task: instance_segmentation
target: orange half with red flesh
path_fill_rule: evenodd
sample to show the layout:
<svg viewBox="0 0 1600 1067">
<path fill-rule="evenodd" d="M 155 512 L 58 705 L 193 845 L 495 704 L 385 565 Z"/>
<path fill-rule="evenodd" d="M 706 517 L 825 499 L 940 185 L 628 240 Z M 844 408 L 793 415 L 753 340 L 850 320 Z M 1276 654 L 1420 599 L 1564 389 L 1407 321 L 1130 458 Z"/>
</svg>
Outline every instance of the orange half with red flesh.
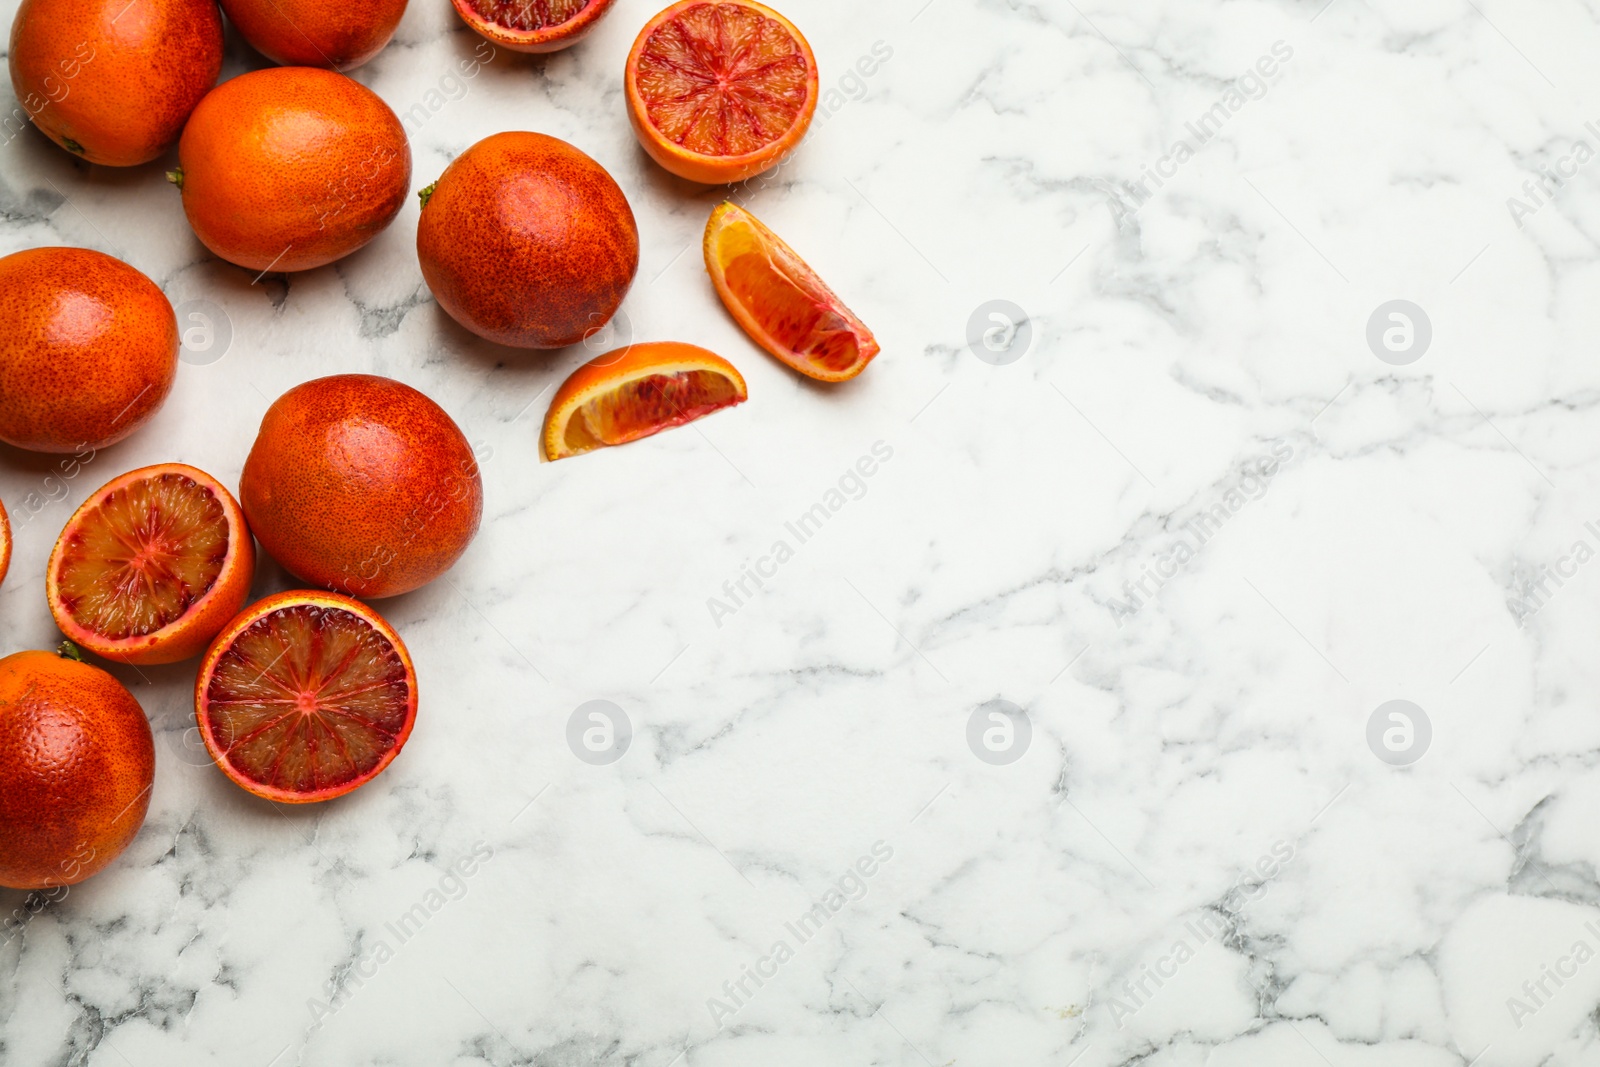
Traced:
<svg viewBox="0 0 1600 1067">
<path fill-rule="evenodd" d="M 198 655 L 247 601 L 254 572 L 255 545 L 237 501 L 219 481 L 194 467 L 173 463 L 142 468 L 120 476 L 92 494 L 66 524 L 47 565 L 46 594 L 54 620 L 70 641 L 108 660 L 137 665 L 173 663 Z"/>
<path fill-rule="evenodd" d="M 203 740 L 217 767 L 241 788 L 265 799 L 287 803 L 318 802 L 347 794 L 377 776 L 394 760 L 411 734 L 418 705 L 416 674 L 409 653 L 393 628 L 369 606 L 340 594 L 304 590 L 279 593 L 250 606 L 219 634 L 205 656 L 195 686 L 196 719 Z"/>
<path fill-rule="evenodd" d="M 724 304 L 747 334 L 770 354 L 798 372 L 823 382 L 840 382 L 856 377 L 881 350 L 871 331 L 783 240 L 746 210 L 729 202 L 713 210 L 704 237 L 704 258 L 713 283 Z"/>
<path fill-rule="evenodd" d="M 658 14 L 640 31 L 624 69 L 629 118 L 642 147 L 665 169 L 688 180 L 706 184 L 741 182 L 778 164 L 803 141 L 817 107 L 819 82 L 815 54 L 796 26 L 773 9 L 752 0 L 682 0 Z"/>
<path fill-rule="evenodd" d="M 464 22 L 486 39 L 507 49 L 529 53 L 551 52 L 570 47 L 591 32 L 613 4 L 615 0 L 452 0 L 455 9 Z"/>
<path fill-rule="evenodd" d="M 631 345 L 602 355 L 580 367 L 559 387 L 547 414 L 542 435 L 544 457 L 553 461 L 604 447 L 631 442 L 744 402 L 748 397 L 747 385 L 738 371 L 722 357 L 697 346 L 672 341 Z"/>
</svg>

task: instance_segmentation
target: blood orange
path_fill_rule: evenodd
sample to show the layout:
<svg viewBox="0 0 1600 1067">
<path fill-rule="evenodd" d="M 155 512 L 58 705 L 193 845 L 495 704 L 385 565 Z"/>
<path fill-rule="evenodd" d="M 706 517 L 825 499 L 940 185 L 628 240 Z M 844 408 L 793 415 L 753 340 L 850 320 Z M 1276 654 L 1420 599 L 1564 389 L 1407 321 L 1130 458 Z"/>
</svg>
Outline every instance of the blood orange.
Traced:
<svg viewBox="0 0 1600 1067">
<path fill-rule="evenodd" d="M 651 157 L 672 173 L 695 182 L 713 184 L 743 181 L 776 165 L 802 141 L 818 104 L 818 76 L 815 55 L 800 31 L 779 13 L 753 0 L 682 0 L 658 14 L 642 29 L 628 57 L 625 78 L 629 116 L 638 139 Z"/>
<path fill-rule="evenodd" d="M 48 603 L 59 628 L 75 643 L 113 661 L 140 665 L 176 662 L 198 654 L 246 602 L 254 572 L 254 544 L 238 503 L 214 477 L 185 464 L 162 464 L 124 474 L 93 493 L 68 522 L 52 553 L 45 578 Z"/>
<path fill-rule="evenodd" d="M 747 385 L 737 370 L 723 358 L 696 346 L 672 341 L 633 345 L 601 356 L 580 367 L 559 387 L 547 414 L 542 435 L 545 457 L 553 461 L 603 447 L 627 443 L 741 403 L 748 399 Z"/>
<path fill-rule="evenodd" d="M 154 748 L 147 718 L 131 693 L 107 672 L 76 660 L 76 650 L 65 644 L 59 654 L 28 650 L 0 659 L 0 886 L 36 890 L 79 883 L 107 866 L 131 843 L 146 817 L 154 775 Z"/>
<path fill-rule="evenodd" d="M 471 27 L 489 41 L 515 51 L 534 53 L 552 52 L 569 47 L 590 33 L 615 0 L 452 0 L 458 15 Z"/>
<path fill-rule="evenodd" d="M 0 505 L 0 583 L 2 583 L 8 571 L 11 556 L 12 544 L 11 530 L 7 513 L 2 502 Z"/>
<path fill-rule="evenodd" d="M 769 353 L 792 368 L 821 381 L 835 382 L 854 378 L 881 350 L 870 331 L 786 243 L 746 210 L 727 202 L 714 210 L 706 230 L 703 249 L 706 265 L 718 294 L 744 330 Z"/>
<path fill-rule="evenodd" d="M 290 803 L 316 802 L 344 795 L 371 780 L 393 761 L 411 734 L 418 705 L 416 676 L 410 656 L 396 632 L 373 609 L 351 598 L 327 592 L 289 591 L 261 600 L 228 624 L 206 653 L 195 687 L 197 727 L 217 767 L 240 787 L 265 799 Z"/>
<path fill-rule="evenodd" d="M 333 0 L 221 0 L 222 9 L 243 37 L 259 52 L 281 65 L 316 67 L 347 71 L 365 63 L 378 54 L 391 39 L 407 7 L 407 0 L 367 0 L 355 4 Z"/>
<path fill-rule="evenodd" d="M 102 448 L 125 438 L 153 417 L 170 392 L 176 377 L 180 339 L 174 309 L 159 287 L 136 268 L 103 253 L 83 248 L 47 247 L 15 252 L 0 261 L 0 441 L 33 451 L 67 454 Z"/>
</svg>

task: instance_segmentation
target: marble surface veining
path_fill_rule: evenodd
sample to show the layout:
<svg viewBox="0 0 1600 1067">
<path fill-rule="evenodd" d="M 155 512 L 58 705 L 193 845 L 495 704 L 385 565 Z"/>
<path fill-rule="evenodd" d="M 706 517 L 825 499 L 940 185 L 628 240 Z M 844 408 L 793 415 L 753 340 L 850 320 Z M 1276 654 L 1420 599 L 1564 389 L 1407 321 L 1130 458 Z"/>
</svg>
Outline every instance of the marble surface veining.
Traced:
<svg viewBox="0 0 1600 1067">
<path fill-rule="evenodd" d="M 686 185 L 651 165 L 628 130 L 620 76 L 628 45 L 660 0 L 621 0 L 586 43 L 545 60 L 487 51 L 441 0 L 414 0 L 392 45 L 356 75 L 406 118 L 419 190 L 479 137 L 521 127 L 569 139 L 612 170 L 639 216 L 643 263 L 617 328 L 624 337 L 694 341 L 729 356 L 749 379 L 750 403 L 647 441 L 553 465 L 536 461 L 537 428 L 551 390 L 589 352 L 520 353 L 479 342 L 441 314 L 414 258 L 416 199 L 369 248 L 328 269 L 259 279 L 210 257 L 189 232 L 161 162 L 126 171 L 81 166 L 30 128 L 0 144 L 0 251 L 69 242 L 121 255 L 157 280 L 180 309 L 220 312 L 151 425 L 68 472 L 46 458 L 0 451 L 0 491 L 17 527 L 16 561 L 0 593 L 4 652 L 54 642 L 41 573 L 55 534 L 91 489 L 138 464 L 184 460 L 234 484 L 267 403 L 295 383 L 332 372 L 380 372 L 420 387 L 456 417 L 484 460 L 486 523 L 446 578 L 381 606 L 412 648 L 423 704 L 406 751 L 377 781 L 339 802 L 296 809 L 259 802 L 224 780 L 193 744 L 190 665 L 117 671 L 157 730 L 158 773 L 148 823 L 116 865 L 55 900 L 0 891 L 0 1063 L 22 1067 L 972 1065 L 1402 1067 L 1600 1064 L 1600 416 L 1600 64 L 1600 9 L 1590 0 L 788 0 L 819 56 L 824 98 L 813 134 L 774 178 L 737 191 L 876 329 L 884 353 L 856 383 L 823 388 L 757 351 L 721 308 L 701 269 L 699 234 L 723 191 Z M 263 63 L 231 34 L 225 77 Z M 257 594 L 296 584 L 267 562 Z"/>
</svg>

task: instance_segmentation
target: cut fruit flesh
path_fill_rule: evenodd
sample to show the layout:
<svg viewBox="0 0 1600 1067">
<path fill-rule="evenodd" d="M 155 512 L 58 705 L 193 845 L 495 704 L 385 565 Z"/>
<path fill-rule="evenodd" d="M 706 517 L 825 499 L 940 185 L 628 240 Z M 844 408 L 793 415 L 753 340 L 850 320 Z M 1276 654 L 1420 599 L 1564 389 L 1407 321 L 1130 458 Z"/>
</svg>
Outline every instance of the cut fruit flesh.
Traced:
<svg viewBox="0 0 1600 1067">
<path fill-rule="evenodd" d="M 177 621 L 213 586 L 222 569 L 229 547 L 229 531 L 223 506 L 209 488 L 179 474 L 165 474 L 115 489 L 102 497 L 97 508 L 73 529 L 56 572 L 60 602 L 76 623 L 112 640 L 148 635 Z"/>
<path fill-rule="evenodd" d="M 594 0 L 464 0 L 486 22 L 512 30 L 523 31 L 539 31 L 565 24 L 592 6 Z"/>
<path fill-rule="evenodd" d="M 657 26 L 644 42 L 633 74 L 651 124 L 667 139 L 692 152 L 712 156 L 735 156 L 754 152 L 784 136 L 813 101 L 808 82 L 812 64 L 804 47 L 784 24 L 743 3 L 706 2 L 692 5 Z"/>
<path fill-rule="evenodd" d="M 70 640 L 105 658 L 132 664 L 172 663 L 198 654 L 246 601 L 254 568 L 254 546 L 237 501 L 207 473 L 183 464 L 165 464 L 129 472 L 96 491 L 70 519 L 57 542 L 47 567 L 46 596 L 57 625 Z"/>
<path fill-rule="evenodd" d="M 602 356 L 578 369 L 559 389 L 547 417 L 544 436 L 546 458 L 554 460 L 604 447 L 632 442 L 743 402 L 748 396 L 744 378 L 722 358 L 696 346 L 674 343 L 637 344 Z"/>
<path fill-rule="evenodd" d="M 759 345 L 788 366 L 820 381 L 843 381 L 857 376 L 881 349 L 868 328 L 782 239 L 747 211 L 726 202 L 711 213 L 703 246 L 707 268 L 720 297 L 739 323 Z"/>
<path fill-rule="evenodd" d="M 11 553 L 11 531 L 8 516 L 4 505 L 0 502 L 0 582 L 4 581 L 9 568 Z"/>
<path fill-rule="evenodd" d="M 368 607 L 345 596 L 305 591 L 280 594 L 252 607 L 224 631 L 208 654 L 196 688 L 197 718 L 206 746 L 221 769 L 240 786 L 257 795 L 284 802 L 314 802 L 345 794 L 377 775 L 393 760 L 411 733 L 417 705 L 416 681 L 410 658 L 395 632 Z"/>
</svg>

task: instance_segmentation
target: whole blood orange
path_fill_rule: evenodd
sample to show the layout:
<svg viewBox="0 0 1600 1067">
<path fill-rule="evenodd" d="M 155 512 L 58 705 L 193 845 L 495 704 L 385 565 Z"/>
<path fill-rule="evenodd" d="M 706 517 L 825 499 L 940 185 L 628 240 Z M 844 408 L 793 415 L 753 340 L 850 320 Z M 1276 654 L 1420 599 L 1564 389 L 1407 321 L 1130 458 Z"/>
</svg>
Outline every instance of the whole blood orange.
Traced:
<svg viewBox="0 0 1600 1067">
<path fill-rule="evenodd" d="M 154 751 L 149 723 L 136 699 L 110 674 L 63 654 L 29 650 L 0 659 L 0 886 L 33 890 L 76 884 L 105 868 L 130 844 L 145 819 L 154 775 Z"/>
<path fill-rule="evenodd" d="M 640 243 L 634 215 L 621 189 L 602 166 L 567 142 L 533 132 L 506 132 L 483 139 L 456 158 L 424 196 L 416 244 L 424 278 L 442 308 L 464 327 L 491 341 L 515 347 L 545 349 L 569 346 L 604 326 L 617 311 L 637 272 Z"/>
<path fill-rule="evenodd" d="M 123 474 L 91 495 L 68 522 L 53 550 L 46 572 L 47 601 L 59 628 L 76 644 L 113 661 L 140 665 L 170 663 L 198 655 L 247 600 L 254 571 L 254 545 L 237 502 L 219 482 L 196 468 L 181 464 L 162 464 Z"/>
<path fill-rule="evenodd" d="M 348 793 L 374 778 L 395 759 L 412 731 L 418 704 L 416 676 L 409 654 L 393 628 L 370 607 L 350 598 L 326 592 L 290 591 L 263 599 L 233 620 L 213 642 L 202 663 L 195 689 L 196 717 L 201 736 L 216 765 L 241 788 L 269 800 L 291 803 L 322 801 Z"/>
<path fill-rule="evenodd" d="M 713 211 L 704 236 L 703 251 L 708 272 L 721 299 L 747 333 L 770 354 L 792 368 L 821 381 L 837 382 L 856 377 L 881 350 L 871 331 L 782 239 L 747 211 L 731 203 L 724 203 Z"/>
<path fill-rule="evenodd" d="M 682 0 L 658 14 L 641 31 L 626 62 L 625 81 L 629 118 L 642 147 L 663 168 L 688 180 L 708 184 L 740 182 L 779 164 L 804 138 L 818 104 L 819 84 L 815 55 L 801 32 L 778 12 L 752 0 Z"/>
<path fill-rule="evenodd" d="M 430 398 L 402 383 L 377 376 L 346 374 L 306 382 L 285 393 L 268 409 L 241 476 L 240 497 L 247 520 L 264 549 L 292 573 L 314 584 L 369 599 L 397 595 L 422 586 L 450 569 L 475 536 L 482 516 L 482 480 L 471 446 L 453 420 Z"/>
<path fill-rule="evenodd" d="M 185 214 L 202 243 L 221 258 L 254 271 L 300 271 L 328 264 L 364 246 L 392 223 L 404 200 L 411 180 L 411 155 L 404 131 L 396 115 L 375 93 L 340 73 L 304 67 L 278 67 L 243 74 L 212 90 L 194 111 L 179 143 L 180 168 L 169 176 L 181 190 Z"/>
<path fill-rule="evenodd" d="M 358 4 L 331 0 L 220 0 L 224 12 L 252 47 L 279 65 L 319 67 L 343 71 L 358 67 L 376 56 L 390 40 L 407 8 L 407 0 L 364 0 Z"/>
<path fill-rule="evenodd" d="M 458 15 L 472 28 L 491 42 L 516 51 L 532 53 L 551 52 L 570 47 L 589 33 L 613 4 L 615 0 L 452 0 Z"/>
<path fill-rule="evenodd" d="M 168 299 L 148 277 L 122 261 L 89 249 L 50 247 L 17 252 L 0 259 L 0 441 L 33 451 L 63 453 L 103 447 L 125 438 L 151 418 L 170 392 L 176 374 L 179 340 L 176 318 Z"/>
<path fill-rule="evenodd" d="M 729 362 L 702 347 L 675 342 L 636 344 L 601 356 L 581 366 L 561 384 L 548 410 L 542 435 L 545 457 L 553 461 L 603 447 L 628 443 L 744 402 L 749 397 L 745 380 Z"/>
<path fill-rule="evenodd" d="M 156 158 L 177 139 L 193 108 L 218 81 L 224 46 L 221 17 L 213 0 L 22 0 L 12 27 L 9 56 L 10 75 L 18 101 L 40 130 L 61 146 L 93 163 L 130 167 Z"/>
</svg>

